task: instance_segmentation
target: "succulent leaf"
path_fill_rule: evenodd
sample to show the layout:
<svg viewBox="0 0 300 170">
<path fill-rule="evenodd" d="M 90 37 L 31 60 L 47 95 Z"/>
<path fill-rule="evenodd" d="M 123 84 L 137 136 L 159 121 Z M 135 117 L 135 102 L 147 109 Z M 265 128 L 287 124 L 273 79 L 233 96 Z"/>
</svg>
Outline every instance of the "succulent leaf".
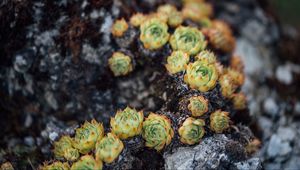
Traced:
<svg viewBox="0 0 300 170">
<path fill-rule="evenodd" d="M 147 20 L 143 23 L 141 24 L 140 29 L 141 34 L 140 35 L 140 39 L 146 49 L 154 50 L 160 48 L 168 42 L 169 38 L 168 28 L 167 24 L 160 19 L 154 17 Z"/>
<path fill-rule="evenodd" d="M 79 157 L 79 153 L 77 149 L 72 146 L 73 140 L 70 136 L 62 136 L 58 141 L 54 143 L 54 154 L 56 158 L 61 159 L 65 158 L 66 160 L 70 161 L 74 161 L 78 159 Z"/>
<path fill-rule="evenodd" d="M 101 160 L 97 160 L 97 161 L 92 157 L 94 156 L 89 155 L 85 155 L 83 156 L 71 166 L 71 170 L 102 170 L 103 168 L 103 164 Z"/>
<path fill-rule="evenodd" d="M 112 133 L 108 133 L 108 134 L 96 143 L 96 160 L 101 160 L 107 163 L 112 163 L 119 155 L 122 151 L 124 147 L 123 143 L 122 142 L 116 135 Z"/>
<path fill-rule="evenodd" d="M 196 117 L 201 116 L 208 111 L 208 101 L 202 96 L 194 96 L 189 99 L 189 103 L 188 108 L 192 114 L 192 116 Z"/>
<path fill-rule="evenodd" d="M 173 50 L 180 50 L 185 52 L 191 55 L 195 55 L 196 54 L 200 51 L 204 50 L 207 44 L 204 38 L 204 36 L 197 28 L 180 26 L 178 27 L 177 27 L 174 33 L 171 37 L 170 39 L 170 43 L 172 47 Z"/>
<path fill-rule="evenodd" d="M 43 165 L 45 166 L 41 167 L 41 170 L 69 170 L 70 168 L 69 164 L 67 162 L 63 163 L 58 161 L 57 161 L 53 162 L 54 163 L 47 165 Z"/>
<path fill-rule="evenodd" d="M 141 134 L 142 129 L 142 125 L 144 117 L 143 113 L 142 111 L 138 112 L 134 109 L 132 109 L 128 107 L 126 107 L 123 111 L 119 110 L 113 119 L 112 117 L 110 122 L 112 129 L 112 133 L 113 133 L 119 137 L 121 139 L 125 139 Z"/>
<path fill-rule="evenodd" d="M 233 79 L 232 80 L 234 83 L 235 84 L 239 86 L 243 85 L 245 80 L 245 75 L 242 73 L 236 70 L 234 70 L 230 68 L 229 67 L 226 71 L 226 74 L 231 75 L 229 76 Z"/>
<path fill-rule="evenodd" d="M 129 74 L 133 69 L 132 62 L 130 57 L 120 52 L 114 52 L 112 56 L 108 61 L 109 66 L 111 71 L 113 72 L 114 76 L 123 76 Z"/>
<path fill-rule="evenodd" d="M 229 128 L 229 126 L 230 120 L 228 114 L 229 116 L 229 113 L 224 111 L 218 110 L 214 112 L 210 115 L 210 129 L 215 132 L 217 133 L 221 133 L 225 131 L 225 130 Z"/>
<path fill-rule="evenodd" d="M 146 19 L 147 18 L 144 14 L 140 13 L 135 13 L 137 14 L 132 15 L 130 19 L 130 24 L 134 26 L 135 27 L 139 27 Z"/>
<path fill-rule="evenodd" d="M 226 98 L 231 98 L 237 87 L 234 82 L 232 78 L 229 74 L 225 74 L 220 77 L 219 82 L 221 87 L 221 91 L 222 95 Z"/>
<path fill-rule="evenodd" d="M 204 135 L 205 132 L 204 127 L 205 123 L 204 120 L 200 119 L 195 119 L 191 117 L 190 117 L 186 119 L 183 124 L 179 129 L 178 131 L 180 136 L 180 141 L 183 143 L 187 144 L 192 145 L 199 142 Z"/>
<path fill-rule="evenodd" d="M 235 93 L 237 94 L 233 94 L 232 97 L 233 107 L 238 110 L 241 110 L 246 108 L 246 97 L 244 93 Z"/>
<path fill-rule="evenodd" d="M 186 66 L 189 61 L 189 55 L 186 53 L 182 51 L 173 51 L 171 55 L 167 57 L 167 64 L 165 66 L 169 73 L 174 74 L 185 70 Z"/>
<path fill-rule="evenodd" d="M 156 149 L 158 151 L 162 150 L 165 146 L 169 145 L 174 135 L 174 132 L 171 126 L 171 122 L 170 121 L 166 116 L 153 113 L 150 113 L 150 114 L 146 119 L 143 124 L 143 128 L 142 135 L 143 137 L 146 141 L 146 146 L 152 148 Z"/>
<path fill-rule="evenodd" d="M 126 31 L 127 31 L 129 26 L 128 25 L 124 18 L 123 18 L 119 20 L 116 20 L 112 27 L 111 33 L 112 31 L 113 36 L 118 37 L 122 37 Z"/>
<path fill-rule="evenodd" d="M 186 72 L 184 78 L 184 82 L 188 84 L 191 87 L 189 88 L 200 90 L 198 91 L 204 92 L 208 91 L 215 87 L 216 83 L 218 79 L 219 75 L 218 71 L 216 67 L 216 64 L 210 64 L 206 61 L 199 61 L 199 60 L 192 63 L 188 64 Z"/>
<path fill-rule="evenodd" d="M 102 138 L 104 134 L 104 129 L 102 124 L 93 119 L 91 122 L 87 122 L 87 121 L 79 128 L 76 129 L 76 132 L 73 144 L 74 147 L 78 149 L 80 153 L 84 154 L 88 153 L 95 148 L 95 146 L 96 142 Z"/>
<path fill-rule="evenodd" d="M 196 1 L 188 1 L 184 3 L 184 6 L 182 12 L 183 16 L 185 19 L 189 19 L 193 21 L 198 22 L 202 19 L 204 18 L 208 18 L 212 15 L 213 11 L 212 6 L 209 4 L 204 2 Z"/>
</svg>

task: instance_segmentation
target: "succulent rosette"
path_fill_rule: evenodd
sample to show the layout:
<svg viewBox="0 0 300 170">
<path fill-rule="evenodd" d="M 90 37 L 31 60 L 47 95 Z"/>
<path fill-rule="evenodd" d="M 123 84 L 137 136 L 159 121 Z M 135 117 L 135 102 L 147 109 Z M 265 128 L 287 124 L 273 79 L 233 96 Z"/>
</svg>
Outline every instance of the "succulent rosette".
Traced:
<svg viewBox="0 0 300 170">
<path fill-rule="evenodd" d="M 45 165 L 40 168 L 42 170 L 69 170 L 70 168 L 69 164 L 67 162 L 63 163 L 58 161 L 56 161 L 52 163 L 51 164 Z"/>
<path fill-rule="evenodd" d="M 170 39 L 170 43 L 171 45 L 173 50 L 180 50 L 185 52 L 191 55 L 195 55 L 196 54 L 200 51 L 204 50 L 207 44 L 207 42 L 206 42 L 203 34 L 197 28 L 180 26 L 178 27 L 177 27 L 174 33 L 171 37 Z"/>
<path fill-rule="evenodd" d="M 152 17 L 141 24 L 140 29 L 140 39 L 146 49 L 155 50 L 160 48 L 167 43 L 169 39 L 168 26 L 167 24 L 160 19 L 158 18 Z"/>
<path fill-rule="evenodd" d="M 125 139 L 141 134 L 142 129 L 142 125 L 144 117 L 143 112 L 141 111 L 139 112 L 134 109 L 132 109 L 128 107 L 127 107 L 123 110 L 118 110 L 114 118 L 111 118 L 110 124 L 112 128 L 112 133 L 113 133 L 119 137 L 121 139 Z"/>
<path fill-rule="evenodd" d="M 129 26 L 128 25 L 124 18 L 123 18 L 119 20 L 117 20 L 115 21 L 112 27 L 111 33 L 112 31 L 113 36 L 118 37 L 119 37 L 123 36 L 126 31 L 127 31 Z"/>
<path fill-rule="evenodd" d="M 230 76 L 235 84 L 239 86 L 243 85 L 245 80 L 245 75 L 242 73 L 236 70 L 229 68 L 227 69 L 226 70 L 226 74 L 230 75 Z"/>
<path fill-rule="evenodd" d="M 58 141 L 54 143 L 54 153 L 55 157 L 59 159 L 63 159 L 63 158 L 69 161 L 74 161 L 78 159 L 79 157 L 79 153 L 77 149 L 72 146 L 73 139 L 69 136 L 62 136 Z"/>
<path fill-rule="evenodd" d="M 189 61 L 189 55 L 186 53 L 182 51 L 173 51 L 171 55 L 167 57 L 167 64 L 165 66 L 169 73 L 174 74 L 175 74 L 179 72 L 184 71 L 186 66 Z"/>
<path fill-rule="evenodd" d="M 147 18 L 144 14 L 140 13 L 135 13 L 137 14 L 132 15 L 130 19 L 130 24 L 134 26 L 135 27 L 139 27 L 146 19 Z"/>
<path fill-rule="evenodd" d="M 179 129 L 178 132 L 180 136 L 180 140 L 182 143 L 192 145 L 196 143 L 200 142 L 201 138 L 204 136 L 205 132 L 204 128 L 205 124 L 205 121 L 201 119 L 195 119 L 191 117 L 190 117 L 188 118 L 187 118 Z"/>
<path fill-rule="evenodd" d="M 76 129 L 76 132 L 73 143 L 73 146 L 78 149 L 80 153 L 84 154 L 88 153 L 95 148 L 95 146 L 96 142 L 102 138 L 104 134 L 104 129 L 102 124 L 93 119 L 91 122 L 87 122 L 87 121 L 79 128 Z"/>
<path fill-rule="evenodd" d="M 72 170 L 102 170 L 103 168 L 103 164 L 101 160 L 97 160 L 97 161 L 92 157 L 94 156 L 89 155 L 85 155 L 83 156 L 77 161 L 72 164 L 71 169 Z"/>
<path fill-rule="evenodd" d="M 231 98 L 237 87 L 234 82 L 230 75 L 228 74 L 224 74 L 220 77 L 219 82 L 221 87 L 221 91 L 222 95 L 226 98 Z"/>
<path fill-rule="evenodd" d="M 229 115 L 229 112 L 221 111 L 222 110 L 218 110 L 214 112 L 210 115 L 210 129 L 215 132 L 217 133 L 221 133 L 225 131 L 225 130 L 229 128 L 230 119 L 228 115 Z"/>
<path fill-rule="evenodd" d="M 235 43 L 235 38 L 230 34 L 228 34 L 219 30 L 214 28 L 209 28 L 211 29 L 204 29 L 203 31 L 208 38 L 209 38 L 209 42 L 214 48 L 222 51 L 228 53 L 232 52 L 234 49 L 236 44 Z"/>
<path fill-rule="evenodd" d="M 143 128 L 142 135 L 146 142 L 146 146 L 152 148 L 156 149 L 158 151 L 162 150 L 165 146 L 169 145 L 174 135 L 174 132 L 171 126 L 171 122 L 170 121 L 166 116 L 153 113 L 150 113 L 150 114 L 146 119 L 143 124 Z"/>
<path fill-rule="evenodd" d="M 208 100 L 206 99 L 202 96 L 192 96 L 194 97 L 190 97 L 189 100 L 188 108 L 189 110 L 192 114 L 192 116 L 196 117 L 201 116 L 208 111 Z"/>
<path fill-rule="evenodd" d="M 114 52 L 111 58 L 109 58 L 108 62 L 110 70 L 113 72 L 114 76 L 124 76 L 128 74 L 133 70 L 132 59 L 128 56 L 123 53 L 119 52 Z"/>
<path fill-rule="evenodd" d="M 206 61 L 200 61 L 198 60 L 193 63 L 188 64 L 184 78 L 184 82 L 188 84 L 191 87 L 189 88 L 200 90 L 198 91 L 204 92 L 208 91 L 215 87 L 217 81 L 219 76 L 219 74 L 215 64 L 210 64 Z"/>
<path fill-rule="evenodd" d="M 189 2 L 185 2 L 184 5 L 182 12 L 183 16 L 185 19 L 189 19 L 193 21 L 197 22 L 204 18 L 207 18 L 211 16 L 213 12 L 213 10 L 211 5 L 207 3 L 198 1 L 187 1 Z"/>
<path fill-rule="evenodd" d="M 112 163 L 119 155 L 122 151 L 124 147 L 124 145 L 120 139 L 114 134 L 112 133 L 108 133 L 108 134 L 96 143 L 96 150 L 95 152 L 96 156 L 96 160 L 101 160 L 107 163 Z"/>
<path fill-rule="evenodd" d="M 238 110 L 241 110 L 246 108 L 246 97 L 244 93 L 235 93 L 237 94 L 233 94 L 232 97 L 233 107 Z"/>
<path fill-rule="evenodd" d="M 210 64 L 216 63 L 217 61 L 216 57 L 214 53 L 207 50 L 203 50 L 205 51 L 202 51 L 197 55 L 195 57 L 196 60 L 205 61 L 209 63 Z"/>
<path fill-rule="evenodd" d="M 160 6 L 157 11 L 158 14 L 163 14 L 168 16 L 168 21 L 167 19 L 168 25 L 170 25 L 172 27 L 176 27 L 180 25 L 183 21 L 183 19 L 182 14 L 178 11 L 177 10 L 175 6 L 169 4 L 165 4 L 165 5 Z"/>
</svg>

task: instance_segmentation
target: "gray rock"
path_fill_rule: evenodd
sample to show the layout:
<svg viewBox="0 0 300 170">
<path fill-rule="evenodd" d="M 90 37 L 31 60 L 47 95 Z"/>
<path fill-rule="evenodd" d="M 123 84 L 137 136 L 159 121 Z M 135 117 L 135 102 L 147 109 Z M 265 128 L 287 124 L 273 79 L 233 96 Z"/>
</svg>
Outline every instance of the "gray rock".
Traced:
<svg viewBox="0 0 300 170">
<path fill-rule="evenodd" d="M 192 147 L 183 147 L 177 148 L 174 152 L 170 153 L 164 153 L 165 163 L 165 169 L 179 170 L 184 169 L 184 170 L 195 169 L 222 169 L 222 168 L 226 169 L 230 168 L 237 169 L 241 169 L 244 167 L 250 167 L 254 169 L 261 169 L 260 162 L 259 158 L 255 158 L 240 162 L 237 161 L 245 155 L 241 154 L 244 153 L 243 146 L 239 143 L 230 139 L 222 134 L 218 134 L 211 137 L 205 138 L 199 145 Z M 235 147 L 229 147 L 233 145 Z"/>
<path fill-rule="evenodd" d="M 244 161 L 236 163 L 235 164 L 236 168 L 239 170 L 248 170 L 246 169 L 251 170 L 249 169 L 254 170 L 262 169 L 262 167 L 261 162 L 259 158 L 251 158 L 251 159 Z"/>
<path fill-rule="evenodd" d="M 267 113 L 272 116 L 276 116 L 278 114 L 279 108 L 277 104 L 273 98 L 270 97 L 268 98 L 264 101 L 264 106 L 263 104 L 264 109 L 266 112 Z"/>
<path fill-rule="evenodd" d="M 275 135 L 272 135 L 270 142 L 267 149 L 267 153 L 269 157 L 274 157 L 272 158 L 279 156 L 285 156 L 289 154 L 292 150 L 292 149 L 289 143 L 282 140 L 278 135 L 274 134 Z"/>
<path fill-rule="evenodd" d="M 291 69 L 289 66 L 290 65 L 283 65 L 285 66 L 281 66 L 277 67 L 276 71 L 276 75 L 275 73 L 277 79 L 281 82 L 287 85 L 291 84 L 293 80 L 293 77 Z"/>
<path fill-rule="evenodd" d="M 281 170 L 281 164 L 277 163 L 269 163 L 264 165 L 265 170 Z"/>
<path fill-rule="evenodd" d="M 300 157 L 298 156 L 294 157 L 293 157 L 287 162 L 285 167 L 283 168 L 286 170 L 296 170 L 300 168 Z"/>
<path fill-rule="evenodd" d="M 294 130 L 292 128 L 288 127 L 279 127 L 277 131 L 277 135 L 284 141 L 291 141 L 295 138 L 295 134 L 296 135 Z"/>
</svg>

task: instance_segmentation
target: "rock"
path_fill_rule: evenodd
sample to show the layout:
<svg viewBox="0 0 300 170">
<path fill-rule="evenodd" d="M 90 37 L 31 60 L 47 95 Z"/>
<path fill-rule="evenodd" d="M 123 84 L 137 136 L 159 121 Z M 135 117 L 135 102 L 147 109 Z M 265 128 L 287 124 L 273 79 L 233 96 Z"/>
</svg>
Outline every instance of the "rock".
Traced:
<svg viewBox="0 0 300 170">
<path fill-rule="evenodd" d="M 259 158 L 251 158 L 251 159 L 241 162 L 235 163 L 235 165 L 238 170 L 247 170 L 245 169 L 257 170 L 262 169 L 262 167 L 261 162 Z"/>
<path fill-rule="evenodd" d="M 273 98 L 270 97 L 268 98 L 264 101 L 264 105 L 263 106 L 265 111 L 272 116 L 276 116 L 278 114 L 279 108 L 277 104 Z"/>
<path fill-rule="evenodd" d="M 281 165 L 278 163 L 269 163 L 264 165 L 265 170 L 280 170 L 281 169 Z"/>
<path fill-rule="evenodd" d="M 279 127 L 277 131 L 277 134 L 281 140 L 286 141 L 291 141 L 295 138 L 295 134 L 296 135 L 294 130 L 292 128 L 288 127 Z"/>
<path fill-rule="evenodd" d="M 267 155 L 272 158 L 279 156 L 285 156 L 289 154 L 292 150 L 292 149 L 289 143 L 281 140 L 281 139 L 278 135 L 274 134 L 275 135 L 272 135 L 270 142 L 267 149 Z"/>
<path fill-rule="evenodd" d="M 300 165 L 300 157 L 298 156 L 294 156 L 296 157 L 292 157 L 286 164 L 286 165 L 284 169 L 287 170 L 294 170 L 299 169 Z"/>
<path fill-rule="evenodd" d="M 175 170 L 186 169 L 184 170 L 193 169 L 226 169 L 231 168 L 236 169 L 240 169 L 244 167 L 250 167 L 256 169 L 261 169 L 260 162 L 259 158 L 254 158 L 250 160 L 247 160 L 239 162 L 239 159 L 245 156 L 244 150 L 236 152 L 237 148 L 243 148 L 241 143 L 239 143 L 230 139 L 223 134 L 217 134 L 213 136 L 205 138 L 199 145 L 192 147 L 183 147 L 177 148 L 174 152 L 170 153 L 164 153 L 165 163 L 165 168 Z M 232 147 L 226 147 L 229 145 L 233 144 L 237 147 L 234 147 L 234 152 Z M 232 148 L 231 150 L 227 148 Z M 239 154 L 232 154 L 237 153 Z"/>
<path fill-rule="evenodd" d="M 293 80 L 293 77 L 291 69 L 289 66 L 290 65 L 286 65 L 282 66 L 278 66 L 276 70 L 276 78 L 281 82 L 287 85 L 291 84 Z"/>
</svg>

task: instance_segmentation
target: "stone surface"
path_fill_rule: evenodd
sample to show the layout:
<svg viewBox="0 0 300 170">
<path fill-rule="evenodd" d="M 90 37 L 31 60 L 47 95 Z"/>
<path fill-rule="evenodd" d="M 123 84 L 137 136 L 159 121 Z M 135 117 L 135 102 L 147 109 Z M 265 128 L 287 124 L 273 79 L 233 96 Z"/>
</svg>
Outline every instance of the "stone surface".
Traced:
<svg viewBox="0 0 300 170">
<path fill-rule="evenodd" d="M 218 134 L 211 137 L 207 137 L 200 142 L 200 144 L 193 147 L 182 147 L 178 148 L 172 153 L 164 155 L 165 161 L 165 168 L 170 170 L 174 170 L 201 169 L 226 169 L 230 168 L 241 169 L 247 168 L 256 169 L 261 169 L 261 164 L 260 159 L 256 158 L 251 159 L 238 162 L 239 158 L 236 157 L 241 157 L 246 156 L 240 153 L 245 154 L 243 148 L 242 144 L 235 141 L 229 138 L 222 134 Z M 231 145 L 234 145 L 234 147 L 227 147 Z M 240 154 L 234 154 L 238 152 Z"/>
<path fill-rule="evenodd" d="M 281 139 L 278 135 L 274 134 L 273 136 L 272 134 L 272 138 L 271 136 L 270 142 L 267 149 L 267 153 L 269 157 L 285 156 L 285 155 L 289 154 L 292 150 L 292 149 L 289 143 L 281 140 Z"/>
</svg>

